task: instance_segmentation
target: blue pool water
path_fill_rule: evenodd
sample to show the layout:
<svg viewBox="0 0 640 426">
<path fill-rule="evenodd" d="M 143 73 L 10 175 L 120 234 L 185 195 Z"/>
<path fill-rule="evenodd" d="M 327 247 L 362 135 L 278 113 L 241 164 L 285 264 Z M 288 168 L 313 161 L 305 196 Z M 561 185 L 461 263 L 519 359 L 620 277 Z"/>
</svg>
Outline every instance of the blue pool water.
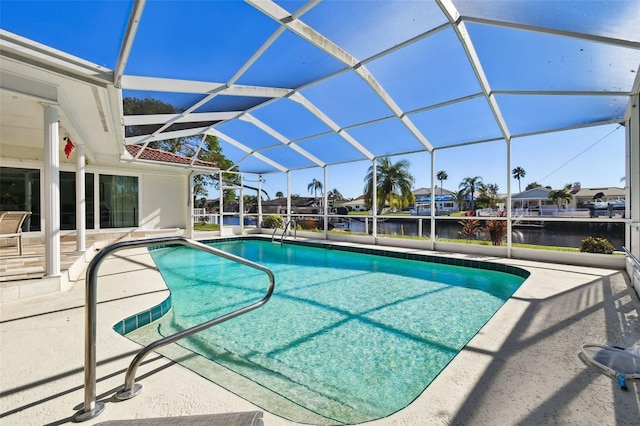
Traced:
<svg viewBox="0 0 640 426">
<path fill-rule="evenodd" d="M 262 307 L 179 342 L 182 346 L 243 376 L 322 418 L 324 424 L 353 424 L 387 416 L 403 408 L 415 399 L 524 281 L 523 277 L 501 272 L 287 244 L 283 245 L 260 241 L 232 241 L 211 245 L 262 264 L 272 269 L 276 277 L 276 288 L 272 299 Z M 269 286 L 265 273 L 186 247 L 152 249 L 151 254 L 172 293 L 173 310 L 153 325 L 163 335 L 168 335 L 261 299 Z M 261 401 L 252 401 L 266 410 L 296 421 L 303 421 Z M 240 395 L 251 401 L 252 395 Z"/>
</svg>

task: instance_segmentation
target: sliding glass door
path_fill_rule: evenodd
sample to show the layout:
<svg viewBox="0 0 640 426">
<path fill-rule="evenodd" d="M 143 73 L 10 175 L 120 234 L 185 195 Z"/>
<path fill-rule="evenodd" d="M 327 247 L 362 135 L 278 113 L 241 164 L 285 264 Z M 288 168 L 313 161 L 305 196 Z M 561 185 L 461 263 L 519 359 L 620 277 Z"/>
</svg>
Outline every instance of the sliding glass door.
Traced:
<svg viewBox="0 0 640 426">
<path fill-rule="evenodd" d="M 105 175 L 99 175 L 100 195 L 100 228 L 115 228 L 138 227 L 138 178 L 129 176 Z"/>
</svg>

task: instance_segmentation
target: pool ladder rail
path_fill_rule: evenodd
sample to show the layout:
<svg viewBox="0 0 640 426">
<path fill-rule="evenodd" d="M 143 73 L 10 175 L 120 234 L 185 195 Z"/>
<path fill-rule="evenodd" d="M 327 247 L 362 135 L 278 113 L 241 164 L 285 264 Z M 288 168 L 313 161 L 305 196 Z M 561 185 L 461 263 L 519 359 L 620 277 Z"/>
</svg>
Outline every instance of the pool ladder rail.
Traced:
<svg viewBox="0 0 640 426">
<path fill-rule="evenodd" d="M 285 224 L 284 229 L 279 241 L 281 246 L 282 246 L 284 239 L 285 236 L 290 225 L 292 225 L 292 228 L 294 232 L 294 239 L 297 239 L 297 230 L 296 223 L 294 219 L 291 219 Z M 273 233 L 272 236 L 272 243 L 275 242 L 275 235 L 278 229 L 279 228 L 275 228 Z"/>
<path fill-rule="evenodd" d="M 273 272 L 268 268 L 259 264 L 190 239 L 177 236 L 118 242 L 110 245 L 101 250 L 91 261 L 86 272 L 85 322 L 84 395 L 84 406 L 72 419 L 77 422 L 89 420 L 99 415 L 105 409 L 105 403 L 96 401 L 96 344 L 97 280 L 99 266 L 106 257 L 115 252 L 124 249 L 162 245 L 183 245 L 215 255 L 250 267 L 266 273 L 269 279 L 269 287 L 266 294 L 261 300 L 182 331 L 149 344 L 136 355 L 127 369 L 124 387 L 115 394 L 116 398 L 120 400 L 130 399 L 140 393 L 142 385 L 135 383 L 135 375 L 138 367 L 149 353 L 157 349 L 260 307 L 270 299 L 274 291 L 275 285 L 275 278 Z"/>
</svg>

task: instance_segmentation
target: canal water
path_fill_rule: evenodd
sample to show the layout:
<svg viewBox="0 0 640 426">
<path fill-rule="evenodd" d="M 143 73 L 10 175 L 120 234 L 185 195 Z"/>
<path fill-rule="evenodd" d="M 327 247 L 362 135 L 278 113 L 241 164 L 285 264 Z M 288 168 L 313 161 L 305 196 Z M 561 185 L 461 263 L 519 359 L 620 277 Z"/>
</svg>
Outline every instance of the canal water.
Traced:
<svg viewBox="0 0 640 426">
<path fill-rule="evenodd" d="M 516 243 L 559 247 L 580 248 L 582 240 L 591 237 L 606 238 L 617 250 L 621 250 L 624 243 L 624 223 L 605 222 L 601 222 L 546 222 L 540 227 L 515 227 L 512 231 L 512 242 Z M 378 235 L 409 236 L 418 236 L 418 221 L 415 217 L 405 219 L 379 219 L 377 229 Z M 455 220 L 437 220 L 436 225 L 436 237 L 441 238 L 459 239 L 462 226 Z M 345 230 L 363 233 L 372 231 L 372 220 L 368 219 L 368 226 L 365 225 L 365 218 L 344 218 Z M 429 239 L 430 233 L 430 221 L 422 218 L 422 236 Z M 236 225 L 240 222 L 237 216 L 224 216 L 225 225 Z M 245 225 L 256 225 L 256 218 L 252 216 L 245 216 Z M 487 236 L 480 233 L 471 239 L 478 240 L 488 240 Z"/>
<path fill-rule="evenodd" d="M 624 223 L 604 223 L 591 222 L 587 223 L 565 222 L 546 222 L 544 227 L 517 227 L 512 230 L 512 242 L 517 243 L 561 247 L 580 248 L 582 240 L 592 236 L 606 239 L 619 251 L 624 244 Z M 418 225 L 416 220 L 398 220 L 378 221 L 377 234 L 418 236 Z M 436 222 L 436 237 L 441 238 L 463 238 L 459 234 L 463 227 L 457 221 L 449 220 L 441 220 Z M 365 232 L 365 225 L 364 220 L 351 220 L 351 232 Z M 430 220 L 423 220 L 422 236 L 428 238 L 430 233 Z M 489 239 L 480 234 L 471 239 Z M 368 231 L 371 232 L 371 221 L 369 221 Z"/>
</svg>

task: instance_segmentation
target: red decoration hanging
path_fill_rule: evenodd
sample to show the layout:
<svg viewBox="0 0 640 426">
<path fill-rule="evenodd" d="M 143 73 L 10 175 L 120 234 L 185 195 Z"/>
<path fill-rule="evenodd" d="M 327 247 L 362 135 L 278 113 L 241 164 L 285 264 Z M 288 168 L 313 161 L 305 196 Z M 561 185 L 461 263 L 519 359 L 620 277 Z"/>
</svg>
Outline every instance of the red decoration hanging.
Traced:
<svg viewBox="0 0 640 426">
<path fill-rule="evenodd" d="M 66 140 L 66 144 L 64 148 L 65 156 L 66 154 L 67 159 L 69 158 L 74 147 L 74 145 L 70 138 L 66 137 L 65 140 Z"/>
</svg>

